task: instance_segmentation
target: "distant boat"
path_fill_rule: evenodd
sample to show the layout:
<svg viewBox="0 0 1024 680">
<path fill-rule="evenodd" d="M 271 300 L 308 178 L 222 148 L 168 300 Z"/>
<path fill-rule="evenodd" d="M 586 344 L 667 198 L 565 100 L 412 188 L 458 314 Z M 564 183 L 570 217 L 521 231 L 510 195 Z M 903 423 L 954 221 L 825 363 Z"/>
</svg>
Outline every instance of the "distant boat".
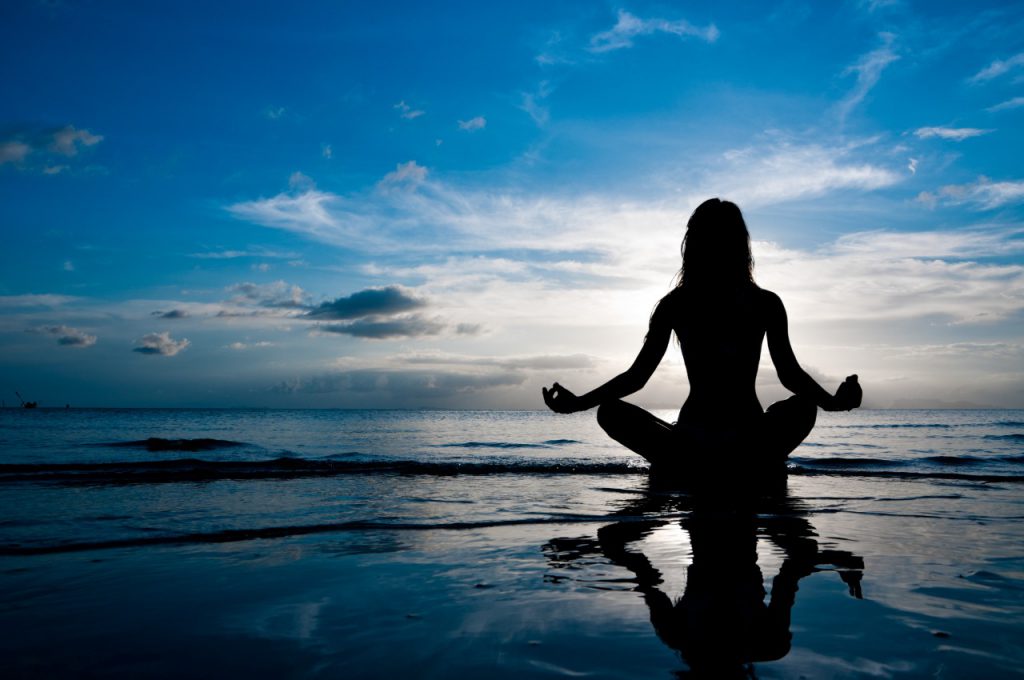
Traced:
<svg viewBox="0 0 1024 680">
<path fill-rule="evenodd" d="M 32 409 L 37 408 L 39 402 L 33 401 L 25 401 L 16 390 L 16 395 L 21 402 L 21 406 L 26 409 Z"/>
</svg>

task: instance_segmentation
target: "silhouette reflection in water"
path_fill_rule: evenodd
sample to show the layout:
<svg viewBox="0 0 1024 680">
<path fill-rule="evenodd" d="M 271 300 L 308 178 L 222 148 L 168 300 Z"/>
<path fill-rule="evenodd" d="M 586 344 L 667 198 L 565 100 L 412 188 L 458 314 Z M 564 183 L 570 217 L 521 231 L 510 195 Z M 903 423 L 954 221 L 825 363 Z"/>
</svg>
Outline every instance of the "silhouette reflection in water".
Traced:
<svg viewBox="0 0 1024 680">
<path fill-rule="evenodd" d="M 735 496 L 696 497 L 686 494 L 660 493 L 654 485 L 650 491 L 619 513 L 623 519 L 599 528 L 596 538 L 555 538 L 543 547 L 553 572 L 549 579 L 563 581 L 567 572 L 585 576 L 582 570 L 597 556 L 632 572 L 631 580 L 646 603 L 655 632 L 666 645 L 679 652 L 695 676 L 719 678 L 753 676 L 753 663 L 782 659 L 791 647 L 790 619 L 800 579 L 819 571 L 834 571 L 847 585 L 851 596 L 860 599 L 863 559 L 847 551 L 822 548 L 800 502 L 782 494 L 763 495 L 737 503 Z M 664 575 L 642 551 L 643 538 L 677 520 L 688 534 L 692 554 L 682 595 L 674 601 L 662 590 Z M 762 536 L 783 551 L 784 558 L 779 572 L 772 577 L 768 597 L 765 578 L 758 564 L 757 541 Z M 684 512 L 682 520 L 651 518 L 669 512 Z"/>
<path fill-rule="evenodd" d="M 682 264 L 676 287 L 661 299 L 653 311 L 644 344 L 630 368 L 590 392 L 578 396 L 558 383 L 541 391 L 546 405 L 557 413 L 570 413 L 598 407 L 598 423 L 612 438 L 647 459 L 655 470 L 705 465 L 708 454 L 726 452 L 735 469 L 782 467 L 786 456 L 807 436 L 814 424 L 818 407 L 828 410 L 851 410 L 861 404 L 861 389 L 854 374 L 846 378 L 833 396 L 801 368 L 790 344 L 786 311 L 779 297 L 755 284 L 749 236 L 743 216 L 735 204 L 715 198 L 702 202 L 689 219 L 682 247 Z M 643 388 L 663 358 L 673 332 L 679 340 L 691 391 L 672 425 L 621 399 Z M 795 395 L 763 409 L 754 390 L 762 345 L 765 339 L 781 384 Z"/>
</svg>

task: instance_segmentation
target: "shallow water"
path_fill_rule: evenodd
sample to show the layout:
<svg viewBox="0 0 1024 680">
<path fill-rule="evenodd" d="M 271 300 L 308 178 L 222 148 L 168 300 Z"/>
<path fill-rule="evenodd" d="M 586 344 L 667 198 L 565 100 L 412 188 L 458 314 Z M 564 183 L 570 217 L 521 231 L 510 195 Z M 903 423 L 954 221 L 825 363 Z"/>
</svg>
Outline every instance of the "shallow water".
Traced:
<svg viewBox="0 0 1024 680">
<path fill-rule="evenodd" d="M 758 677 L 1014 677 L 1024 661 L 1024 411 L 870 411 L 823 415 L 808 441 L 792 455 L 788 487 L 759 500 L 733 490 L 698 495 L 652 484 L 638 460 L 604 439 L 591 417 L 528 412 L 106 410 L 10 410 L 0 412 L 0 654 L 16 677 L 76 675 L 199 677 L 247 674 L 258 676 L 448 677 L 457 673 L 517 676 L 663 677 L 689 668 L 712 678 L 752 665 Z"/>
</svg>

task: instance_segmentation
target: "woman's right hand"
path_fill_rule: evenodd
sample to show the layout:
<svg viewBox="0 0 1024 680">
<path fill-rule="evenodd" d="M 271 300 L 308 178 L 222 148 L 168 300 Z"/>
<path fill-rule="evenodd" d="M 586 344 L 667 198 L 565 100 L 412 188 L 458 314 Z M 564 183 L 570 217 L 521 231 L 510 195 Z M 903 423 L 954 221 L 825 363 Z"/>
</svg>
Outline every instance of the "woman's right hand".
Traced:
<svg viewBox="0 0 1024 680">
<path fill-rule="evenodd" d="M 542 393 L 545 404 L 553 411 L 557 413 L 567 414 L 583 410 L 581 406 L 579 397 L 556 382 L 550 389 L 542 387 Z"/>
<path fill-rule="evenodd" d="M 862 389 L 858 382 L 858 376 L 855 374 L 847 377 L 845 381 L 839 386 L 833 398 L 833 408 L 828 410 L 843 411 L 851 410 L 860 406 L 862 401 Z"/>
</svg>

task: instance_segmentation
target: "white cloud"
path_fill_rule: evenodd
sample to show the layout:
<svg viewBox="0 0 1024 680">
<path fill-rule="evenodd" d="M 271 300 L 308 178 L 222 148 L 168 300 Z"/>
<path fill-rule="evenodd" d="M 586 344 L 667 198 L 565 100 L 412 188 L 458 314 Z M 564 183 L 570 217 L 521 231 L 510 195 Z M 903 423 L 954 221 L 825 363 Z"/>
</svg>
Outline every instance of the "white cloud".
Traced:
<svg viewBox="0 0 1024 680">
<path fill-rule="evenodd" d="M 838 190 L 872 191 L 894 185 L 904 177 L 894 170 L 855 158 L 856 146 L 826 146 L 815 144 L 801 145 L 782 142 L 731 150 L 724 154 L 718 167 L 711 170 L 707 178 L 701 182 L 702 189 L 690 199 L 695 203 L 702 196 L 718 195 L 735 201 L 745 208 L 819 196 Z"/>
<path fill-rule="evenodd" d="M 361 216 L 346 214 L 345 202 L 339 195 L 314 189 L 299 193 L 282 193 L 270 198 L 241 202 L 228 206 L 227 210 L 235 216 L 265 226 L 303 233 L 315 239 L 343 245 L 346 237 L 364 233 L 371 227 Z"/>
<path fill-rule="evenodd" d="M 554 91 L 549 81 L 541 81 L 534 92 L 525 92 L 521 94 L 521 102 L 519 108 L 527 113 L 540 128 L 546 126 L 550 119 L 550 112 L 548 108 L 540 103 L 544 100 Z"/>
<path fill-rule="evenodd" d="M 52 336 L 57 337 L 57 344 L 62 346 L 83 348 L 95 345 L 97 341 L 97 337 L 78 329 L 64 325 L 50 325 L 37 328 L 35 332 Z"/>
<path fill-rule="evenodd" d="M 478 116 L 465 121 L 461 120 L 458 121 L 458 125 L 461 130 L 468 131 L 473 131 L 483 129 L 486 125 L 487 121 L 483 116 Z"/>
<path fill-rule="evenodd" d="M 283 309 L 304 309 L 309 303 L 309 294 L 298 285 L 290 284 L 282 280 L 280 280 L 267 284 L 257 284 L 249 282 L 245 282 L 233 285 L 228 288 L 228 292 L 233 293 L 235 297 L 231 301 L 236 304 L 255 304 L 261 307 Z"/>
<path fill-rule="evenodd" d="M 623 224 L 650 234 L 675 234 L 697 202 L 715 194 L 740 201 L 740 205 L 750 207 L 821 196 L 838 190 L 867 191 L 892 186 L 906 174 L 857 159 L 858 149 L 850 145 L 839 147 L 777 143 L 730 151 L 697 184 L 700 191 L 679 201 L 655 205 L 639 204 L 593 195 L 570 197 L 527 195 L 498 188 L 466 190 L 432 178 L 428 170 L 414 161 L 399 164 L 376 185 L 377 190 L 344 196 L 316 190 L 235 204 L 227 209 L 237 216 L 266 226 L 297 232 L 319 241 L 369 252 L 442 252 L 456 249 L 484 251 L 509 248 L 600 253 L 601 258 L 617 251 L 627 259 L 665 246 L 621 239 Z"/>
<path fill-rule="evenodd" d="M 333 158 L 333 150 L 332 145 L 328 144 L 323 144 L 321 150 L 322 157 L 323 157 L 329 160 Z"/>
<path fill-rule="evenodd" d="M 427 168 L 420 166 L 415 160 L 411 160 L 405 163 L 396 164 L 396 169 L 386 174 L 378 184 L 379 187 L 385 188 L 390 186 L 403 185 L 415 185 L 424 182 L 428 174 Z"/>
<path fill-rule="evenodd" d="M 895 37 L 893 33 L 880 33 L 883 42 L 882 46 L 864 55 L 855 63 L 845 69 L 843 75 L 856 74 L 857 81 L 853 89 L 838 105 L 839 120 L 844 120 L 854 108 L 862 102 L 868 93 L 879 81 L 882 71 L 891 63 L 901 58 L 892 50 Z"/>
<path fill-rule="evenodd" d="M 933 206 L 940 202 L 949 205 L 967 204 L 980 209 L 993 209 L 1006 205 L 1019 203 L 1024 201 L 1024 180 L 999 181 L 994 182 L 985 177 L 980 177 L 976 182 L 958 185 L 947 185 L 942 187 L 936 192 L 923 192 L 917 196 L 919 201 Z"/>
<path fill-rule="evenodd" d="M 237 351 L 242 351 L 254 348 L 262 348 L 275 346 L 274 343 L 267 341 L 260 341 L 251 343 L 239 342 L 234 342 L 228 345 L 227 348 Z"/>
<path fill-rule="evenodd" d="M 860 0 L 859 5 L 867 8 L 868 12 L 874 12 L 880 9 L 898 6 L 901 4 L 901 0 Z"/>
<path fill-rule="evenodd" d="M 930 127 L 922 127 L 913 132 L 918 138 L 925 139 L 936 137 L 949 140 L 958 141 L 990 133 L 995 130 L 989 129 L 967 128 Z"/>
<path fill-rule="evenodd" d="M 62 128 L 46 130 L 26 129 L 17 133 L 10 139 L 0 142 L 0 165 L 10 163 L 24 170 L 37 170 L 49 175 L 55 175 L 67 169 L 68 165 L 54 161 L 77 156 L 83 148 L 94 146 L 105 138 L 101 135 L 95 134 L 85 129 L 78 129 L 70 124 Z M 38 161 L 35 163 L 29 162 L 34 158 Z"/>
<path fill-rule="evenodd" d="M 0 308 L 30 308 L 34 307 L 53 308 L 61 306 L 78 300 L 81 298 L 70 296 L 51 294 L 26 294 L 24 295 L 0 296 Z"/>
<path fill-rule="evenodd" d="M 986 109 L 989 112 L 996 112 L 1018 108 L 1024 106 L 1024 96 L 1018 96 L 1005 101 Z"/>
<path fill-rule="evenodd" d="M 609 30 L 598 33 L 591 37 L 589 50 L 593 52 L 605 52 L 632 47 L 634 37 L 665 33 L 683 37 L 696 37 L 710 43 L 715 42 L 720 34 L 716 26 L 712 24 L 706 27 L 697 27 L 683 19 L 673 21 L 660 18 L 642 19 L 624 10 L 619 10 L 616 25 Z"/>
<path fill-rule="evenodd" d="M 103 140 L 103 136 L 94 134 L 84 129 L 79 130 L 73 126 L 69 125 L 53 133 L 52 140 L 49 146 L 49 150 L 55 153 L 70 157 L 78 154 L 80 147 L 85 146 L 93 146 Z"/>
<path fill-rule="evenodd" d="M 28 144 L 17 140 L 13 140 L 0 144 L 0 165 L 8 163 L 23 163 L 32 149 Z"/>
<path fill-rule="evenodd" d="M 64 271 L 71 272 L 75 271 L 75 267 L 72 261 L 68 260 L 63 263 L 63 267 L 62 267 Z"/>
<path fill-rule="evenodd" d="M 183 351 L 192 343 L 186 338 L 179 340 L 174 340 L 167 331 L 161 333 L 150 333 L 142 337 L 132 351 L 143 354 L 149 355 L 174 356 Z"/>
<path fill-rule="evenodd" d="M 975 259 L 1024 252 L 1022 229 L 973 229 L 969 230 L 910 232 L 873 231 L 849 234 L 817 251 L 788 250 L 769 243 L 756 243 L 755 251 L 762 284 L 776 290 L 798 311 L 791 317 L 802 320 L 859 320 L 880 325 L 896 319 L 911 319 L 935 316 L 956 323 L 979 322 L 989 323 L 1010 318 L 1024 310 L 1024 265 L 978 263 Z"/>
<path fill-rule="evenodd" d="M 291 190 L 298 191 L 303 191 L 315 189 L 316 184 L 309 176 L 299 171 L 294 171 L 289 177 L 288 185 Z"/>
<path fill-rule="evenodd" d="M 401 117 L 405 119 L 412 120 L 425 114 L 425 111 L 413 109 L 404 100 L 393 106 L 394 109 L 398 110 Z"/>
<path fill-rule="evenodd" d="M 919 162 L 919 160 L 915 158 L 909 158 L 907 167 L 908 171 L 912 174 L 916 174 L 917 167 Z"/>
<path fill-rule="evenodd" d="M 201 259 L 230 259 L 254 257 L 284 259 L 293 259 L 298 257 L 298 254 L 294 252 L 273 251 L 261 248 L 255 248 L 248 250 L 232 250 L 214 251 L 195 253 L 190 254 L 189 257 Z"/>
<path fill-rule="evenodd" d="M 995 60 L 989 65 L 970 78 L 970 82 L 978 83 L 994 79 L 1020 66 L 1024 65 L 1024 53 L 1019 53 L 1005 60 Z"/>
</svg>

